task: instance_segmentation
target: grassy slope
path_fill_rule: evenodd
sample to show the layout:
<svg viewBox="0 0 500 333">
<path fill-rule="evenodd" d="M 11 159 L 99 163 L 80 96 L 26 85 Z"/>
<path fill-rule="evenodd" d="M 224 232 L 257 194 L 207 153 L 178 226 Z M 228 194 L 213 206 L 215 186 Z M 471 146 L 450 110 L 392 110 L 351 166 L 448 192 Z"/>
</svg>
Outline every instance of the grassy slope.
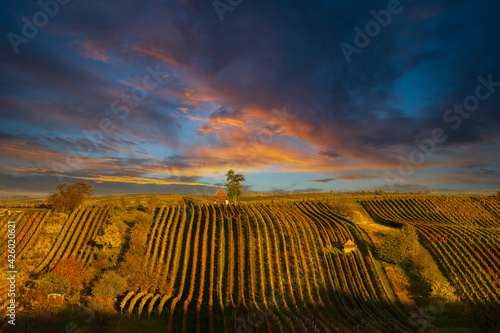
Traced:
<svg viewBox="0 0 500 333">
<path fill-rule="evenodd" d="M 430 286 L 417 275 L 413 267 L 405 266 L 399 267 L 383 262 L 381 262 L 387 275 L 383 274 L 384 278 L 387 277 L 391 285 L 390 289 L 395 290 L 399 301 L 404 304 L 413 304 L 414 306 L 407 307 L 407 311 L 415 316 L 416 320 L 429 320 L 437 331 L 442 332 L 474 332 L 476 331 L 465 327 L 466 323 L 462 320 L 450 320 L 441 309 L 434 309 L 433 304 L 429 297 Z M 343 202 L 352 208 L 354 218 L 352 220 L 368 235 L 375 246 L 379 245 L 385 235 L 395 230 L 395 228 L 380 224 L 373 220 L 360 204 L 347 200 Z M 420 245 L 418 251 L 418 256 L 425 256 L 426 260 L 426 264 L 430 266 L 430 269 L 438 273 L 437 279 L 443 281 L 447 281 L 439 270 L 438 265 L 424 246 Z"/>
</svg>

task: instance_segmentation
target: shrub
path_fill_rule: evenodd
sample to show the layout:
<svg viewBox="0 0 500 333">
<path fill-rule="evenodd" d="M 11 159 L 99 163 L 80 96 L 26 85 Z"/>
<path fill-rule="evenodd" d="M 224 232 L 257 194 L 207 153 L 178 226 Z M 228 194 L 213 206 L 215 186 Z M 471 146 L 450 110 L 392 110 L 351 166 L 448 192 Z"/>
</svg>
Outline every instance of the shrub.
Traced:
<svg viewBox="0 0 500 333">
<path fill-rule="evenodd" d="M 94 276 L 94 270 L 90 268 L 85 266 L 83 262 L 74 258 L 70 257 L 70 258 L 61 259 L 50 274 L 54 274 L 53 279 L 54 282 L 57 281 L 61 282 L 67 279 L 70 281 L 70 286 L 69 290 L 63 289 L 67 292 L 75 293 L 83 289 L 84 285 L 90 281 Z"/>
<path fill-rule="evenodd" d="M 182 201 L 185 205 L 189 206 L 193 205 L 194 206 L 200 202 L 200 201 L 197 197 L 193 196 L 189 196 L 187 195 L 182 197 Z"/>
<path fill-rule="evenodd" d="M 138 254 L 142 254 L 145 252 L 148 238 L 148 234 L 149 228 L 148 226 L 144 224 L 139 223 L 134 225 L 131 229 L 129 248 L 130 252 Z"/>
<path fill-rule="evenodd" d="M 378 250 L 379 255 L 382 260 L 396 264 L 401 264 L 411 259 L 418 249 L 418 236 L 415 227 L 406 224 L 403 228 L 388 235 L 384 238 Z"/>
<path fill-rule="evenodd" d="M 450 303 L 458 301 L 459 299 L 453 286 L 449 284 L 451 283 L 439 281 L 434 281 L 432 284 L 432 291 L 430 296 L 432 298 L 440 300 L 445 303 Z"/>
<path fill-rule="evenodd" d="M 153 281 L 152 276 L 149 275 L 148 270 L 143 268 L 143 264 L 144 256 L 135 253 L 127 252 L 125 255 L 124 261 L 119 264 L 118 273 L 123 276 L 126 276 L 128 285 L 130 290 L 135 290 L 139 289 L 144 290 L 148 289 L 153 286 Z"/>
<path fill-rule="evenodd" d="M 111 299 L 111 300 L 116 299 L 116 296 L 123 293 L 127 290 L 127 283 L 126 279 L 119 275 L 114 271 L 105 271 L 100 278 L 96 283 L 92 289 L 92 295 L 96 297 L 105 297 Z"/>
<path fill-rule="evenodd" d="M 329 205 L 329 206 L 334 213 L 343 217 L 347 218 L 351 220 L 354 216 L 354 210 L 352 206 L 346 203 L 337 202 Z"/>
<path fill-rule="evenodd" d="M 115 298 L 111 298 L 104 296 L 95 296 L 92 298 L 91 309 L 97 312 L 98 313 L 113 313 L 114 311 L 114 305 L 116 301 L 116 296 Z"/>
<path fill-rule="evenodd" d="M 101 258 L 103 259 L 99 259 L 95 261 L 94 261 L 93 265 L 100 271 L 107 269 L 110 266 L 108 262 L 105 258 Z"/>
<path fill-rule="evenodd" d="M 109 248 L 113 248 L 120 247 L 122 243 L 123 239 L 123 237 L 118 228 L 115 224 L 107 224 L 102 235 L 97 236 L 94 240 L 96 244 L 103 246 L 104 248 L 108 247 Z"/>
<path fill-rule="evenodd" d="M 70 293 L 71 289 L 71 281 L 69 277 L 55 273 L 56 272 L 49 272 L 43 276 L 41 280 L 46 283 L 45 285 L 48 292 L 61 291 L 65 291 L 66 293 Z"/>
<path fill-rule="evenodd" d="M 143 212 L 139 211 L 137 211 L 134 215 L 131 221 L 137 224 L 141 224 L 145 225 L 150 226 L 153 220 L 151 216 Z"/>
<path fill-rule="evenodd" d="M 104 262 L 106 262 L 107 267 L 113 266 L 117 263 L 119 255 L 119 252 L 115 251 L 98 250 L 94 254 L 94 259 L 98 261 L 102 261 L 103 262 L 101 265 L 105 266 L 104 265 Z"/>
<path fill-rule="evenodd" d="M 223 202 L 228 199 L 228 195 L 227 194 L 224 190 L 220 189 L 216 192 L 215 198 L 216 197 L 216 202 Z"/>
<path fill-rule="evenodd" d="M 24 296 L 18 300 L 20 304 L 16 304 L 16 306 L 23 306 L 25 312 L 29 314 L 30 317 L 45 317 L 52 314 L 53 306 L 52 302 L 47 302 L 47 295 L 52 292 L 58 290 L 65 290 L 66 287 L 69 291 L 69 282 L 59 281 L 61 280 L 50 273 L 37 280 L 30 280 L 26 282 L 23 291 Z"/>
<path fill-rule="evenodd" d="M 151 196 L 149 196 L 147 200 L 147 206 L 146 210 L 148 214 L 153 214 L 155 210 L 158 203 L 158 201 L 155 197 Z"/>
</svg>

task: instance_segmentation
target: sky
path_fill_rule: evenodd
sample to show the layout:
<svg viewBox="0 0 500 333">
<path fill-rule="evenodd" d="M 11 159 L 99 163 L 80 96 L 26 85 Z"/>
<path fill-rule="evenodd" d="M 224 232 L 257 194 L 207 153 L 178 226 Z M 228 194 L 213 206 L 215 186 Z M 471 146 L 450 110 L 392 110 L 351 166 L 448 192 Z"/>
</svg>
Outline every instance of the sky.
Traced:
<svg viewBox="0 0 500 333">
<path fill-rule="evenodd" d="M 493 189 L 500 188 L 500 38 L 499 3 L 495 1 L 307 1 L 209 0 L 149 1 L 7 0 L 0 2 L 0 194 L 53 192 L 57 183 L 83 181 L 93 185 L 97 194 L 146 193 L 213 193 L 226 183 L 224 175 L 230 168 L 246 176 L 245 191 L 418 191 Z"/>
</svg>

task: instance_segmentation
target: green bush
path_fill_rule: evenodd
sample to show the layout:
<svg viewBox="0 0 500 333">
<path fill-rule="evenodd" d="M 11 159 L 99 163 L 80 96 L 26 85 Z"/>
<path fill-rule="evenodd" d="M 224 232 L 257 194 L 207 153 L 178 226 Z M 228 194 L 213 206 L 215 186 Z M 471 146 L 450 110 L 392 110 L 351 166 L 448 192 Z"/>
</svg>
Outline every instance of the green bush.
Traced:
<svg viewBox="0 0 500 333">
<path fill-rule="evenodd" d="M 194 205 L 193 206 L 197 205 L 200 201 L 199 198 L 198 198 L 194 196 L 187 196 L 187 195 L 182 197 L 182 202 L 188 206 Z"/>
<path fill-rule="evenodd" d="M 142 224 L 148 226 L 150 226 L 152 223 L 153 221 L 152 216 L 140 211 L 137 211 L 134 216 L 133 218 L 133 222 L 137 224 Z"/>
<path fill-rule="evenodd" d="M 411 259 L 418 249 L 418 235 L 415 227 L 406 224 L 403 228 L 388 235 L 384 238 L 378 250 L 378 253 L 381 259 L 388 262 L 396 264 L 402 264 Z"/>
<path fill-rule="evenodd" d="M 92 295 L 96 297 L 106 297 L 110 299 L 115 299 L 117 295 L 124 293 L 128 288 L 126 279 L 121 276 L 114 271 L 106 271 L 95 284 L 92 289 Z"/>
<path fill-rule="evenodd" d="M 50 272 L 43 276 L 42 281 L 44 281 L 48 287 L 49 290 L 53 292 L 54 291 L 64 291 L 68 294 L 70 293 L 71 289 L 71 281 L 69 277 L 57 274 L 53 272 Z"/>
<path fill-rule="evenodd" d="M 459 297 L 457 296 L 456 291 L 450 283 L 441 281 L 434 281 L 432 284 L 432 290 L 430 296 L 430 297 L 435 299 L 440 300 L 444 303 L 451 303 L 459 301 Z"/>
</svg>

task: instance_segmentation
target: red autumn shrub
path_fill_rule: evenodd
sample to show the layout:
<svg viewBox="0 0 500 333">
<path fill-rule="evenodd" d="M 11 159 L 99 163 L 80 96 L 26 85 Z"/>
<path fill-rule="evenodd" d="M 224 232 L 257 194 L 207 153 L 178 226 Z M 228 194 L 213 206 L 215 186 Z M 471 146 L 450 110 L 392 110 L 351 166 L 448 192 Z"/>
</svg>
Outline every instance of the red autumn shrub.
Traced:
<svg viewBox="0 0 500 333">
<path fill-rule="evenodd" d="M 76 258 L 71 257 L 69 258 L 61 259 L 57 264 L 52 273 L 66 277 L 70 280 L 71 284 L 71 292 L 75 292 L 83 289 L 85 283 L 89 282 L 93 278 L 94 274 L 94 270 L 89 267 L 86 267 L 84 263 Z"/>
</svg>

